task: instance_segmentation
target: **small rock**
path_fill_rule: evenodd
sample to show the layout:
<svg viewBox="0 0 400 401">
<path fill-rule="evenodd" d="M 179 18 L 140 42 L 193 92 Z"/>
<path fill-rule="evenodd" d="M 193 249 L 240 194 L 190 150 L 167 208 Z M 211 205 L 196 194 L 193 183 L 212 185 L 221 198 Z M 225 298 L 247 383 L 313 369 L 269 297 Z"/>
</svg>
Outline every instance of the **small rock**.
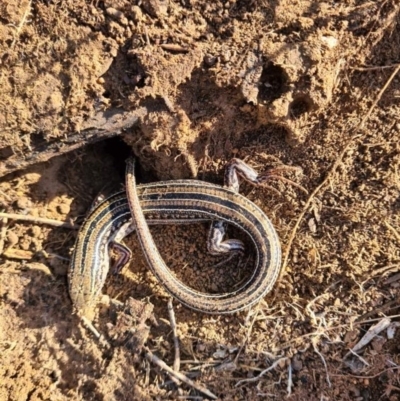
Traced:
<svg viewBox="0 0 400 401">
<path fill-rule="evenodd" d="M 31 229 L 31 233 L 34 238 L 39 238 L 41 234 L 41 230 L 39 226 L 32 226 Z"/>
<path fill-rule="evenodd" d="M 154 17 L 158 17 L 161 15 L 166 15 L 167 13 L 167 8 L 168 2 L 165 0 L 143 0 L 142 5 L 145 10 L 150 16 Z"/>
<path fill-rule="evenodd" d="M 136 22 L 138 22 L 142 21 L 144 17 L 142 11 L 139 6 L 135 5 L 136 6 L 132 6 L 132 8 L 131 8 L 133 20 Z"/>
<path fill-rule="evenodd" d="M 210 67 L 209 68 L 213 66 L 217 63 L 217 57 L 208 54 L 206 55 L 205 55 L 203 60 L 206 67 Z"/>
<path fill-rule="evenodd" d="M 33 252 L 28 251 L 20 249 L 14 249 L 8 248 L 3 252 L 3 256 L 14 259 L 27 260 L 32 259 L 33 255 L 34 255 Z"/>
<path fill-rule="evenodd" d="M 19 209 L 23 210 L 28 208 L 32 206 L 32 202 L 27 198 L 25 197 L 21 197 L 16 201 L 16 205 Z"/>
<path fill-rule="evenodd" d="M 25 236 L 21 239 L 20 243 L 20 247 L 25 251 L 28 251 L 31 245 L 32 240 L 31 237 L 27 236 Z"/>
<path fill-rule="evenodd" d="M 227 352 L 226 349 L 221 349 L 217 350 L 217 351 L 213 353 L 213 358 L 216 359 L 222 359 L 226 357 L 227 356 Z"/>
<path fill-rule="evenodd" d="M 322 35 L 321 40 L 329 49 L 331 49 L 337 46 L 338 42 L 338 41 L 335 37 L 331 36 L 323 36 Z"/>
<path fill-rule="evenodd" d="M 19 239 L 18 235 L 11 231 L 8 231 L 7 236 L 8 243 L 8 247 L 12 248 L 12 247 L 18 243 Z"/>
<path fill-rule="evenodd" d="M 123 25 L 128 25 L 128 21 L 123 12 L 122 12 L 111 7 L 110 7 L 106 9 L 106 13 L 114 19 L 118 21 Z"/>
<path fill-rule="evenodd" d="M 296 355 L 292 360 L 292 366 L 294 370 L 299 371 L 303 368 L 303 363 Z"/>
<path fill-rule="evenodd" d="M 237 367 L 236 363 L 232 362 L 227 362 L 215 368 L 216 371 L 233 371 L 237 369 Z"/>
<path fill-rule="evenodd" d="M 64 203 L 57 205 L 57 210 L 60 214 L 67 215 L 70 211 L 70 205 Z"/>
<path fill-rule="evenodd" d="M 198 352 L 204 352 L 206 348 L 205 344 L 201 343 L 198 343 L 196 348 Z"/>
<path fill-rule="evenodd" d="M 232 56 L 232 54 L 230 50 L 227 50 L 221 54 L 221 60 L 226 63 L 226 62 L 230 61 L 230 60 Z"/>
</svg>

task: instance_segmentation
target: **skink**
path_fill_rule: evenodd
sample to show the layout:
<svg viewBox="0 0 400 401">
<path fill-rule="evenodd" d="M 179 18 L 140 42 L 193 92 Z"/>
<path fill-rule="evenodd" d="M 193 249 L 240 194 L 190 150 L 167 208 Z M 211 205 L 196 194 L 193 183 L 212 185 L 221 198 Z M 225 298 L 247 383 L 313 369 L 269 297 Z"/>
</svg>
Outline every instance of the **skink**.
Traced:
<svg viewBox="0 0 400 401">
<path fill-rule="evenodd" d="M 136 186 L 134 181 L 132 164 L 128 163 L 127 174 L 127 182 L 128 196 L 124 190 L 109 197 L 92 210 L 81 227 L 76 243 L 69 272 L 69 290 L 75 312 L 90 320 L 109 271 L 109 247 L 115 247 L 121 251 L 123 256 L 118 263 L 119 268 L 129 260 L 129 251 L 119 242 L 138 227 L 140 231 L 139 238 L 150 267 L 161 284 L 171 295 L 190 308 L 207 313 L 232 313 L 248 307 L 257 302 L 271 290 L 279 274 L 281 265 L 281 249 L 277 234 L 271 222 L 262 210 L 248 199 L 236 192 L 238 188 L 237 176 L 228 169 L 226 175 L 228 182 L 231 175 L 229 187 L 225 187 L 195 180 L 179 180 L 147 184 Z M 143 231 L 143 227 L 148 230 L 147 224 L 182 224 L 209 221 L 214 222 L 211 231 L 209 249 L 215 253 L 242 249 L 242 242 L 235 240 L 222 241 L 225 223 L 238 227 L 247 234 L 254 246 L 254 269 L 249 279 L 233 292 L 218 294 L 202 293 L 191 288 L 175 277 L 162 260 L 154 243 Z M 251 174 L 245 177 L 255 183 L 260 183 L 263 178 L 237 158 L 233 163 L 241 175 Z M 145 217 L 144 227 L 140 215 Z M 133 221 L 131 211 L 134 215 Z"/>
</svg>

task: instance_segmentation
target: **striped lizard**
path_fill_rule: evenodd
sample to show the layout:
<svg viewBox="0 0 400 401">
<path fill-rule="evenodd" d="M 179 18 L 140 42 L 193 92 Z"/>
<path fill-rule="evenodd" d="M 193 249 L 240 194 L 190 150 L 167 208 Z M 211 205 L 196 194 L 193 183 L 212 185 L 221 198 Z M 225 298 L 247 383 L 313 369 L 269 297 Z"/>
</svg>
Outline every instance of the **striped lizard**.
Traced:
<svg viewBox="0 0 400 401">
<path fill-rule="evenodd" d="M 107 198 L 91 211 L 82 225 L 77 238 L 69 270 L 69 290 L 75 313 L 90 322 L 110 268 L 109 253 L 110 248 L 116 248 L 121 256 L 116 263 L 115 269 L 119 270 L 129 261 L 131 254 L 130 250 L 122 244 L 121 240 L 132 232 L 137 231 L 141 245 L 151 269 L 163 287 L 173 296 L 189 308 L 206 313 L 232 313 L 249 307 L 258 301 L 271 290 L 279 274 L 281 265 L 281 249 L 277 234 L 271 222 L 262 210 L 248 199 L 238 193 L 239 185 L 238 174 L 254 184 L 261 184 L 271 177 L 268 173 L 261 175 L 240 160 L 235 158 L 226 168 L 225 179 L 226 185 L 222 186 L 195 180 L 177 180 L 140 185 L 136 187 L 131 159 L 127 164 L 126 184 L 127 192 L 121 191 Z M 228 253 L 235 251 L 243 251 L 244 246 L 241 241 L 234 239 L 223 240 L 226 223 L 236 226 L 247 234 L 254 246 L 255 266 L 250 278 L 234 291 L 221 294 L 202 293 L 191 288 L 176 278 L 164 263 L 150 234 L 147 224 L 183 224 L 212 220 L 209 238 L 208 249 L 213 254 Z"/>
</svg>

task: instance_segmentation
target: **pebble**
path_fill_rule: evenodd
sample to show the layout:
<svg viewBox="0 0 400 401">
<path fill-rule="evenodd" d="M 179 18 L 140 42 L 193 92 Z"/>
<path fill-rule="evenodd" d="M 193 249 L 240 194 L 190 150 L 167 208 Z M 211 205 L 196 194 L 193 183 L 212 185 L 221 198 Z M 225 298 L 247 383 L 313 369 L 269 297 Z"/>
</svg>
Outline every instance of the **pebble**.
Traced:
<svg viewBox="0 0 400 401">
<path fill-rule="evenodd" d="M 18 243 L 19 239 L 18 235 L 11 231 L 8 231 L 7 233 L 8 247 L 12 247 L 16 244 Z"/>
<path fill-rule="evenodd" d="M 226 63 L 227 62 L 231 59 L 232 55 L 231 51 L 229 50 L 226 51 L 221 54 L 221 60 Z"/>
<path fill-rule="evenodd" d="M 303 363 L 296 355 L 292 360 L 292 366 L 294 370 L 299 371 L 303 368 Z"/>
<path fill-rule="evenodd" d="M 142 2 L 142 6 L 149 15 L 153 17 L 158 17 L 162 15 L 166 15 L 168 11 L 168 2 L 165 0 L 145 0 L 143 1 Z"/>
<path fill-rule="evenodd" d="M 32 202 L 27 198 L 25 197 L 21 197 L 16 201 L 16 205 L 19 209 L 23 210 L 28 208 L 32 206 Z"/>
<path fill-rule="evenodd" d="M 31 233 L 34 238 L 39 238 L 41 234 L 41 230 L 39 226 L 32 226 L 31 229 Z"/>
<path fill-rule="evenodd" d="M 144 17 L 141 8 L 139 6 L 135 5 L 136 6 L 132 6 L 131 10 L 133 15 L 133 19 L 135 22 L 139 22 L 143 20 Z"/>
<path fill-rule="evenodd" d="M 64 203 L 57 205 L 57 210 L 60 214 L 67 215 L 70 211 L 70 205 Z"/>
<path fill-rule="evenodd" d="M 203 60 L 206 67 L 210 67 L 214 66 L 217 62 L 217 57 L 208 54 L 206 55 L 205 55 Z"/>
<path fill-rule="evenodd" d="M 205 351 L 206 347 L 205 344 L 201 343 L 198 343 L 197 347 L 196 347 L 198 352 L 202 352 Z"/>
<path fill-rule="evenodd" d="M 110 16 L 116 20 L 117 20 L 123 25 L 128 25 L 128 21 L 123 12 L 122 12 L 111 7 L 110 7 L 106 9 L 106 13 Z"/>
<path fill-rule="evenodd" d="M 28 251 L 30 247 L 31 243 L 32 242 L 30 237 L 26 236 L 24 236 L 20 242 L 20 248 L 25 251 Z"/>
</svg>

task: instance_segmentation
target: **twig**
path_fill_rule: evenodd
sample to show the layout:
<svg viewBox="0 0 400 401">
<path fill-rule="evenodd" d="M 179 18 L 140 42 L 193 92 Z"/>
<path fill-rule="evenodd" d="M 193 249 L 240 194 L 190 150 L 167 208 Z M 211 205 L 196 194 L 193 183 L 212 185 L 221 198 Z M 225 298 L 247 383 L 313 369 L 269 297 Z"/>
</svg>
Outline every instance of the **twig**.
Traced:
<svg viewBox="0 0 400 401">
<path fill-rule="evenodd" d="M 378 70 L 389 69 L 394 68 L 399 66 L 400 64 L 390 64 L 392 65 L 376 66 L 371 66 L 359 67 L 355 67 L 351 68 L 352 70 L 361 71 L 369 71 Z"/>
<path fill-rule="evenodd" d="M 174 344 L 175 352 L 175 357 L 174 361 L 173 368 L 176 372 L 180 370 L 180 351 L 179 340 L 177 334 L 176 325 L 176 321 L 172 302 L 172 298 L 170 298 L 168 302 L 168 310 L 171 328 L 172 330 Z"/>
<path fill-rule="evenodd" d="M 162 44 L 159 46 L 165 50 L 178 53 L 188 53 L 189 51 L 189 49 L 180 45 L 176 44 Z"/>
<path fill-rule="evenodd" d="M 80 318 L 83 325 L 85 327 L 90 331 L 92 332 L 96 339 L 100 344 L 102 346 L 106 349 L 108 350 L 112 347 L 111 346 L 105 338 L 97 330 L 89 319 L 83 316 Z"/>
<path fill-rule="evenodd" d="M 294 226 L 289 238 L 283 260 L 281 273 L 279 279 L 279 281 L 282 277 L 286 268 L 293 241 L 297 233 L 299 227 L 309 207 L 316 196 L 319 192 L 327 183 L 333 174 L 336 170 L 345 154 L 347 152 L 354 140 L 362 135 L 358 134 L 350 138 L 348 142 L 344 147 L 326 175 L 325 179 L 318 185 L 310 195 L 307 201 Z"/>
<path fill-rule="evenodd" d="M 385 273 L 390 273 L 399 269 L 400 267 L 400 263 L 396 263 L 398 264 L 393 264 L 382 267 L 383 268 L 376 269 L 369 273 L 369 278 L 362 283 L 364 283 L 370 279 L 378 275 L 381 275 Z"/>
<path fill-rule="evenodd" d="M 395 274 L 389 278 L 384 281 L 383 284 L 386 285 L 394 283 L 394 282 L 399 280 L 400 278 L 400 273 L 396 273 L 398 274 Z"/>
<path fill-rule="evenodd" d="M 349 377 L 361 379 L 373 379 L 378 377 L 387 372 L 391 370 L 399 370 L 400 368 L 400 366 L 396 366 L 392 367 L 385 369 L 374 375 L 366 376 L 361 376 L 348 374 L 344 375 L 336 374 L 332 374 L 333 377 L 344 377 L 348 378 Z"/>
<path fill-rule="evenodd" d="M 287 357 L 282 357 L 274 362 L 270 367 L 264 370 L 257 376 L 252 378 L 240 380 L 235 384 L 235 388 L 244 383 L 248 383 L 257 381 L 263 376 L 267 373 L 272 370 L 279 364 L 283 361 L 285 361 L 289 358 Z"/>
<path fill-rule="evenodd" d="M 52 158 L 75 150 L 92 143 L 119 135 L 139 122 L 137 121 L 149 113 L 152 109 L 150 104 L 148 109 L 146 106 L 128 112 L 118 108 L 113 108 L 99 112 L 85 122 L 79 131 L 68 133 L 68 137 L 61 141 L 60 138 L 35 146 L 32 145 L 32 151 L 24 153 L 20 155 L 13 155 L 0 163 L 0 177 L 5 175 L 25 168 L 38 163 L 46 161 Z"/>
<path fill-rule="evenodd" d="M 66 222 L 64 222 L 57 220 L 38 217 L 34 216 L 9 213 L 0 212 L 0 218 L 8 218 L 12 220 L 23 221 L 27 221 L 36 223 L 41 224 L 45 224 L 57 227 L 60 227 L 72 229 L 79 229 L 79 226 Z"/>
<path fill-rule="evenodd" d="M 390 225 L 387 221 L 384 221 L 384 224 L 386 227 L 394 236 L 399 243 L 400 245 L 400 235 L 395 228 Z"/>
<path fill-rule="evenodd" d="M 252 330 L 253 327 L 259 312 L 260 302 L 258 302 L 255 307 L 254 310 L 254 316 L 249 327 L 244 340 L 239 349 L 234 361 L 234 363 L 237 363 L 239 357 L 243 349 L 247 343 L 250 337 Z M 250 308 L 249 313 L 251 310 Z"/>
<path fill-rule="evenodd" d="M 378 323 L 370 327 L 368 330 L 357 344 L 352 347 L 351 351 L 356 352 L 360 351 L 360 350 L 372 341 L 379 333 L 388 328 L 391 322 L 390 318 L 384 317 L 386 318 L 381 319 Z M 347 353 L 345 357 L 349 356 L 348 355 Z"/>
<path fill-rule="evenodd" d="M 350 147 L 362 134 L 353 134 L 344 147 L 328 172 L 325 178 L 314 190 L 311 194 L 298 218 L 290 235 L 287 245 L 285 254 L 283 259 L 282 268 L 279 280 L 282 278 L 286 268 L 293 241 L 300 225 L 309 207 L 316 196 L 319 192 L 327 183 L 340 164 L 344 156 Z M 362 128 L 385 91 L 395 76 L 400 70 L 400 63 L 380 91 L 377 97 L 366 114 L 356 128 Z"/>
<path fill-rule="evenodd" d="M 325 368 L 326 374 L 326 379 L 329 388 L 331 387 L 331 383 L 329 377 L 328 368 L 325 359 L 321 353 L 318 350 L 313 340 L 312 343 L 314 350 L 321 358 L 323 362 Z"/>
<path fill-rule="evenodd" d="M 176 378 L 206 395 L 208 397 L 215 400 L 217 399 L 217 396 L 211 392 L 203 386 L 196 383 L 181 373 L 180 372 L 176 372 L 172 369 L 163 361 L 157 357 L 146 347 L 144 347 L 145 353 L 146 358 L 167 372 L 171 376 Z"/>
<path fill-rule="evenodd" d="M 1 195 L 9 202 L 13 201 L 12 200 L 12 198 L 3 191 L 0 189 L 0 195 Z"/>
<path fill-rule="evenodd" d="M 376 38 L 372 43 L 372 48 L 374 48 L 377 43 L 382 39 L 384 33 L 389 26 L 396 21 L 396 18 L 400 8 L 398 4 L 386 18 L 381 18 L 381 17 L 380 13 L 383 7 L 387 2 L 388 1 L 384 1 L 381 5 L 378 13 L 380 22 L 382 22 L 380 25 L 379 34 L 375 34 Z M 367 40 L 371 34 L 372 36 L 372 32 L 369 32 L 367 38 Z M 378 30 L 374 32 L 374 33 L 378 32 Z"/>
<path fill-rule="evenodd" d="M 0 218 L 1 229 L 0 232 L 0 256 L 3 252 L 4 248 L 4 241 L 6 236 L 7 230 L 7 225 L 8 219 L 3 217 L 4 218 Z"/>
<path fill-rule="evenodd" d="M 30 11 L 31 7 L 31 0 L 29 0 L 28 3 L 27 7 L 21 20 L 20 23 L 17 28 L 16 31 L 15 35 L 10 47 L 13 48 L 18 38 L 19 38 L 20 32 L 25 21 Z"/>
<path fill-rule="evenodd" d="M 281 351 L 287 348 L 292 344 L 299 340 L 314 336 L 320 336 L 325 335 L 326 331 L 338 330 L 344 328 L 349 328 L 350 324 L 343 324 L 329 327 L 323 327 L 323 331 L 319 330 L 301 335 L 282 344 L 279 348 L 273 350 L 276 352 Z M 382 318 L 374 318 L 376 319 L 363 320 L 352 322 L 352 325 L 358 326 L 382 320 Z M 392 319 L 396 318 L 400 318 L 400 314 L 396 315 L 392 315 L 386 317 Z M 375 310 L 373 313 L 375 314 Z M 364 317 L 365 315 L 361 316 Z"/>
<path fill-rule="evenodd" d="M 400 70 L 400 65 L 399 63 L 396 69 L 395 69 L 383 87 L 378 94 L 378 95 L 367 113 L 363 118 L 359 126 L 361 128 L 362 128 L 372 112 L 372 111 L 375 107 L 390 84 L 396 75 Z"/>
<path fill-rule="evenodd" d="M 371 323 L 376 321 L 380 321 L 382 319 L 380 318 L 376 318 L 368 320 L 364 320 L 367 319 L 367 318 L 380 313 L 386 313 L 388 310 L 395 309 L 399 308 L 399 304 L 400 298 L 398 295 L 394 300 L 388 302 L 379 307 L 375 307 L 372 311 L 366 313 L 357 318 L 355 322 L 353 323 L 360 324 Z M 389 316 L 385 316 L 391 318 L 399 317 L 400 315 L 393 315 Z"/>
<path fill-rule="evenodd" d="M 176 373 L 180 371 L 180 351 L 179 340 L 177 336 L 176 323 L 176 321 L 173 307 L 172 298 L 169 298 L 168 303 L 168 312 L 169 314 L 170 324 L 172 331 L 174 345 L 175 353 L 174 361 L 173 365 L 173 369 Z M 178 380 L 174 377 L 170 378 L 178 385 L 180 384 Z"/>
<path fill-rule="evenodd" d="M 292 366 L 291 361 L 288 366 L 288 379 L 287 390 L 288 396 L 290 396 L 292 391 L 291 392 L 292 385 L 293 387 L 292 374 Z"/>
<path fill-rule="evenodd" d="M 343 359 L 348 358 L 349 355 L 352 354 L 356 357 L 364 364 L 367 366 L 370 366 L 370 364 L 363 358 L 354 351 L 351 349 L 349 349 L 349 351 Z"/>
</svg>

